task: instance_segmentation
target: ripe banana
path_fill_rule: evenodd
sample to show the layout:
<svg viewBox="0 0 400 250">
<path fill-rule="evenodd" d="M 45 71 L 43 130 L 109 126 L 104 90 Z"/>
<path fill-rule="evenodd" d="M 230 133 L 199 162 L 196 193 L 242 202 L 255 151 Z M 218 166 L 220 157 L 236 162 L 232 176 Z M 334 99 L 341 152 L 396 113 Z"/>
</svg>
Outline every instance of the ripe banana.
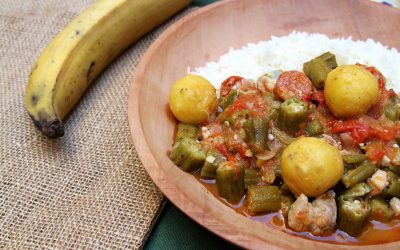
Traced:
<svg viewBox="0 0 400 250">
<path fill-rule="evenodd" d="M 69 23 L 50 43 L 42 53 L 33 67 L 26 89 L 25 104 L 28 112 L 37 128 L 45 135 L 50 138 L 60 137 L 64 135 L 63 119 L 71 110 L 94 79 L 122 52 L 131 44 L 143 35 L 157 26 L 190 3 L 190 0 L 99 0 Z"/>
</svg>

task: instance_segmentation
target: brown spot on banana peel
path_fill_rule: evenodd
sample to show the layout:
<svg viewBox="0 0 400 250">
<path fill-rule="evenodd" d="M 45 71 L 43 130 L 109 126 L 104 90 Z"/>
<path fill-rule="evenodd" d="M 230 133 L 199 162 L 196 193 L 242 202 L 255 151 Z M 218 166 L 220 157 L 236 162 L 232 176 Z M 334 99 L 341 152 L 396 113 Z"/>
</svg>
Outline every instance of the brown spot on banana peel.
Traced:
<svg viewBox="0 0 400 250">
<path fill-rule="evenodd" d="M 92 61 L 87 72 L 86 77 L 87 77 L 87 81 L 89 84 L 91 80 L 90 78 L 91 74 L 96 63 L 93 61 Z"/>
<path fill-rule="evenodd" d="M 64 126 L 61 121 L 57 119 L 53 119 L 47 120 L 48 119 L 42 120 L 37 120 L 33 117 L 30 115 L 36 127 L 47 137 L 52 139 L 56 138 L 61 137 L 64 135 Z"/>
<path fill-rule="evenodd" d="M 29 114 L 34 124 L 46 137 L 54 139 L 55 138 L 62 137 L 64 134 L 64 125 L 61 123 L 63 122 L 53 115 L 50 114 L 44 110 L 40 110 L 37 115 L 35 117 L 30 114 Z M 30 100 L 32 105 L 32 106 L 36 106 L 42 96 L 42 91 L 46 88 L 46 84 L 42 84 L 36 92 L 31 94 Z"/>
<path fill-rule="evenodd" d="M 31 98 L 31 100 L 32 106 L 36 106 L 36 104 L 37 104 L 39 99 L 36 95 L 32 95 Z"/>
<path fill-rule="evenodd" d="M 38 68 L 38 63 L 35 63 L 35 64 L 32 69 L 29 76 L 30 77 L 34 71 Z"/>
</svg>

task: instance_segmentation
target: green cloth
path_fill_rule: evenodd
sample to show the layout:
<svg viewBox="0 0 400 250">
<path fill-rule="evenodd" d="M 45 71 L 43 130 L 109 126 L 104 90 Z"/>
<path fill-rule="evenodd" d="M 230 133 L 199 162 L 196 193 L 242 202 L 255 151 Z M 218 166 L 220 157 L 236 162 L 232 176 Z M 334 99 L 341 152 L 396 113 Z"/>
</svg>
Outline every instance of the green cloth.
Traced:
<svg viewBox="0 0 400 250">
<path fill-rule="evenodd" d="M 204 6 L 209 4 L 215 2 L 215 0 L 193 0 L 192 3 L 193 6 Z"/>
<path fill-rule="evenodd" d="M 171 202 L 167 202 L 146 243 L 144 249 L 148 250 L 169 249 L 236 249 L 237 247 L 219 237 L 201 226 L 187 216 L 176 207 Z M 193 0 L 192 5 L 195 6 L 204 6 L 216 1 L 214 0 Z"/>
<path fill-rule="evenodd" d="M 215 235 L 195 222 L 183 213 L 171 203 L 168 202 L 153 229 L 148 239 L 144 248 L 146 250 L 171 249 L 236 249 L 237 247 Z"/>
</svg>

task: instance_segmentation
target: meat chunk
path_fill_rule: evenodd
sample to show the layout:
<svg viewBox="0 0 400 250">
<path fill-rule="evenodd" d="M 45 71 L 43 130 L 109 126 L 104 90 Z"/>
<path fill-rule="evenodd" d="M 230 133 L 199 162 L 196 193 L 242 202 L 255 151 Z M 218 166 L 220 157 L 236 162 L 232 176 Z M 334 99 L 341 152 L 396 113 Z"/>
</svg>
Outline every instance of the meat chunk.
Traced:
<svg viewBox="0 0 400 250">
<path fill-rule="evenodd" d="M 288 216 L 288 223 L 289 225 L 293 230 L 301 232 L 302 231 L 307 231 L 308 227 L 311 223 L 310 219 L 311 219 L 310 213 L 312 209 L 312 204 L 308 202 L 308 198 L 303 194 L 302 193 L 292 205 L 289 211 Z"/>
<path fill-rule="evenodd" d="M 372 196 L 377 195 L 381 193 L 384 188 L 388 185 L 387 172 L 378 169 L 372 176 L 368 181 L 368 183 L 373 189 L 371 193 Z"/>
<path fill-rule="evenodd" d="M 322 235 L 325 233 L 330 232 L 334 229 L 336 224 L 337 212 L 335 198 L 335 193 L 332 191 L 328 191 L 328 192 L 316 198 L 312 203 L 308 202 L 308 198 L 302 193 L 292 205 L 289 211 L 288 216 L 288 223 L 291 228 L 296 231 L 300 232 L 304 231 L 308 231 L 315 235 Z"/>
<path fill-rule="evenodd" d="M 390 203 L 389 203 L 392 210 L 394 211 L 395 215 L 395 216 L 399 216 L 400 214 L 400 199 L 399 199 L 395 197 L 393 197 L 390 201 Z"/>
</svg>

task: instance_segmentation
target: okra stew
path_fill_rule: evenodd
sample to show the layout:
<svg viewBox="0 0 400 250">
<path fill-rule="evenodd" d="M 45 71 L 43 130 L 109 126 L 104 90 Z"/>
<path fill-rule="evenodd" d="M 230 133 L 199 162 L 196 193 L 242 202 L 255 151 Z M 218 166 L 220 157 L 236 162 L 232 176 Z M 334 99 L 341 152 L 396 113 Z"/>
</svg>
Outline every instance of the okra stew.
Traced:
<svg viewBox="0 0 400 250">
<path fill-rule="evenodd" d="M 385 87 L 385 78 L 375 67 L 358 64 L 338 66 L 334 54 L 327 52 L 303 64 L 303 71 L 274 71 L 261 76 L 255 80 L 245 79 L 239 76 L 232 76 L 223 81 L 218 93 L 208 80 L 200 76 L 190 74 L 178 80 L 173 84 L 170 95 L 170 109 L 179 121 L 174 144 L 169 154 L 170 159 L 183 170 L 192 173 L 219 199 L 243 215 L 292 234 L 313 239 L 348 244 L 376 244 L 400 239 L 400 150 L 399 146 L 400 132 L 400 99 L 394 91 Z"/>
</svg>

